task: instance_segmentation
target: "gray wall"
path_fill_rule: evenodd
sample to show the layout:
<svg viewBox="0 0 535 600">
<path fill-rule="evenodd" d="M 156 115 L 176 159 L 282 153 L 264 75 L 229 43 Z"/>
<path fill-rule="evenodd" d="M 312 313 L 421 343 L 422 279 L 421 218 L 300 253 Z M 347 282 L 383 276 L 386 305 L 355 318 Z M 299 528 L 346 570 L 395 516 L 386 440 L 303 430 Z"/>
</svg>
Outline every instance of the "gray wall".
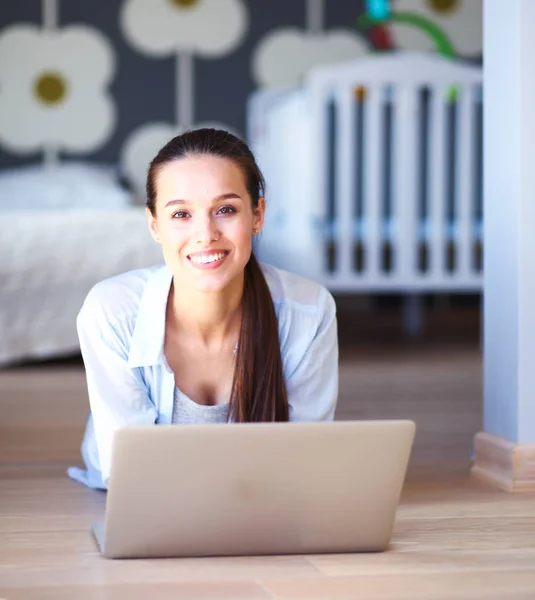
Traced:
<svg viewBox="0 0 535 600">
<path fill-rule="evenodd" d="M 76 23 L 83 23 L 102 31 L 113 46 L 116 55 L 117 69 L 110 87 L 117 107 L 117 122 L 113 133 L 102 147 L 92 153 L 84 153 L 83 159 L 113 163 L 118 162 L 122 146 L 130 133 L 143 124 L 156 121 L 173 122 L 175 117 L 175 57 L 153 58 L 145 55 L 130 46 L 121 31 L 119 17 L 122 0 L 60 0 L 58 26 Z M 284 26 L 305 27 L 306 0 L 246 0 L 249 17 L 249 28 L 239 47 L 228 55 L 215 59 L 194 58 L 194 81 L 195 115 L 197 121 L 219 121 L 229 125 L 239 132 L 245 132 L 245 100 L 255 87 L 250 64 L 251 52 L 260 38 L 270 30 Z M 40 25 L 42 21 L 41 0 L 3 0 L 0 4 L 0 33 L 7 26 L 24 22 Z M 329 0 L 325 2 L 324 27 L 350 27 L 363 10 L 364 0 Z M 0 146 L 0 168 L 41 161 L 42 153 L 21 156 L 10 152 Z M 77 155 L 61 152 L 60 156 L 71 157 Z"/>
</svg>

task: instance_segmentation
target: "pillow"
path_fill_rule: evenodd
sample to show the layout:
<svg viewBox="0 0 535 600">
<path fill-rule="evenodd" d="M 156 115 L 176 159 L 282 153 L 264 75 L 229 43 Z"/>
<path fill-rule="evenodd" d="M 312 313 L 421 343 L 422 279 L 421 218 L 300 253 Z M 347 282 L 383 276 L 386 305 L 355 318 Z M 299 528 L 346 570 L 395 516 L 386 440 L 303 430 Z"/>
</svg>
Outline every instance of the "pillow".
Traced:
<svg viewBox="0 0 535 600">
<path fill-rule="evenodd" d="M 63 162 L 56 165 L 36 165 L 0 170 L 0 210 L 48 210 L 119 209 L 131 205 L 131 194 L 120 185 L 116 170 L 111 166 L 78 162 Z"/>
</svg>

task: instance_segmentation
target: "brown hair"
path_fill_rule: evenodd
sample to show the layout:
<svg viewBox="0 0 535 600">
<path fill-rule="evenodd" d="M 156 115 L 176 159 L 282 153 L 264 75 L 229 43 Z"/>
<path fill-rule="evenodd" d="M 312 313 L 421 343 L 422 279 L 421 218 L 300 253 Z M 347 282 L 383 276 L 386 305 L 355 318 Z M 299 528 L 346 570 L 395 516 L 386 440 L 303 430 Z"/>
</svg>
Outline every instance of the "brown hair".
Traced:
<svg viewBox="0 0 535 600">
<path fill-rule="evenodd" d="M 256 258 L 252 252 L 245 269 L 242 303 L 242 320 L 230 401 L 229 416 L 235 422 L 289 421 L 288 399 L 281 358 L 277 319 L 271 294 L 264 275 Z M 237 165 L 243 173 L 253 209 L 257 208 L 259 199 L 264 196 L 265 185 L 264 179 L 252 153 L 245 142 L 226 131 L 205 128 L 185 132 L 169 141 L 158 153 L 151 163 L 148 172 L 146 189 L 147 193 L 147 206 L 154 217 L 156 213 L 156 181 L 159 169 L 167 163 L 193 155 L 207 155 L 229 159 Z"/>
</svg>

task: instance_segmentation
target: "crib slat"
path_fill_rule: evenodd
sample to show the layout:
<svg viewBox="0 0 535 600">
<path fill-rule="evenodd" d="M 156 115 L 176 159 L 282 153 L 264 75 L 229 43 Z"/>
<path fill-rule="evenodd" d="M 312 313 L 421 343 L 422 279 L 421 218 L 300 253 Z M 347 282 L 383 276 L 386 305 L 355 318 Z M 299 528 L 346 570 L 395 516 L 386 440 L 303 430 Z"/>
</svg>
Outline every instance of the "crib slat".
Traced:
<svg viewBox="0 0 535 600">
<path fill-rule="evenodd" d="M 337 147 L 336 179 L 338 183 L 335 212 L 336 210 L 337 252 L 337 274 L 340 279 L 350 282 L 353 269 L 354 228 L 355 214 L 354 202 L 355 194 L 355 160 L 356 138 L 357 134 L 355 126 L 355 114 L 353 86 L 341 86 L 336 90 L 337 116 L 337 130 L 338 134 L 336 139 Z"/>
<path fill-rule="evenodd" d="M 476 88 L 465 84 L 458 99 L 457 142 L 456 156 L 457 160 L 457 186 L 455 191 L 456 203 L 456 224 L 455 231 L 458 259 L 458 266 L 456 276 L 461 279 L 468 279 L 472 268 L 471 254 L 472 250 L 472 243 L 473 195 L 473 188 L 475 167 L 474 154 L 475 130 L 472 117 L 476 99 Z"/>
<path fill-rule="evenodd" d="M 320 84 L 312 82 L 310 88 L 310 139 L 314 141 L 308 150 L 310 154 L 310 171 L 314 176 L 314 184 L 307 187 L 309 193 L 307 199 L 309 220 L 303 227 L 308 227 L 319 234 L 320 242 L 317 246 L 320 250 L 320 257 L 314 256 L 314 265 L 317 269 L 317 277 L 324 277 L 328 272 L 328 262 L 326 252 L 324 252 L 324 244 L 328 239 L 328 226 L 326 205 L 329 192 L 328 187 L 327 165 L 328 157 L 328 124 L 326 107 L 330 96 L 329 90 Z"/>
<path fill-rule="evenodd" d="M 399 85 L 395 86 L 393 99 L 395 108 L 394 131 L 394 161 L 393 212 L 392 216 L 394 237 L 395 276 L 405 282 L 409 283 L 414 280 L 417 275 L 417 239 L 418 235 L 417 222 L 418 217 L 417 174 L 418 121 L 417 116 L 417 88 L 412 85 Z"/>
<path fill-rule="evenodd" d="M 446 127 L 446 101 L 448 89 L 445 85 L 434 85 L 431 90 L 430 105 L 430 121 L 429 128 L 430 142 L 429 146 L 431 155 L 429 162 L 430 175 L 429 180 L 429 201 L 427 217 L 428 231 L 428 238 L 430 250 L 429 269 L 429 279 L 440 281 L 445 278 L 446 269 L 445 254 L 445 199 L 446 187 L 445 173 Z"/>
<path fill-rule="evenodd" d="M 363 188 L 363 205 L 365 246 L 364 272 L 367 281 L 371 284 L 380 280 L 381 276 L 379 264 L 381 204 L 380 192 L 381 164 L 381 142 L 382 138 L 381 123 L 381 105 L 383 90 L 379 85 L 366 86 L 366 97 L 364 115 L 364 164 L 363 173 L 364 177 Z"/>
</svg>

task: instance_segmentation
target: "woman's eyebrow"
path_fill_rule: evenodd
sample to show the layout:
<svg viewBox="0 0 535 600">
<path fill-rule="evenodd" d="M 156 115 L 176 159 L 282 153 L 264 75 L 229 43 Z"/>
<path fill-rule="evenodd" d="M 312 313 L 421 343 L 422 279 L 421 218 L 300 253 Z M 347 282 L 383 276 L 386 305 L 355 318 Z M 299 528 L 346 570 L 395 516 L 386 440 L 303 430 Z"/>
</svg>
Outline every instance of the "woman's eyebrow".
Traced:
<svg viewBox="0 0 535 600">
<path fill-rule="evenodd" d="M 220 195 L 213 199 L 212 203 L 214 204 L 222 200 L 235 199 L 240 199 L 241 201 L 241 196 L 233 192 L 229 192 Z M 188 204 L 188 201 L 183 199 L 174 199 L 167 202 L 165 206 L 166 208 L 173 205 L 181 205 Z"/>
</svg>

